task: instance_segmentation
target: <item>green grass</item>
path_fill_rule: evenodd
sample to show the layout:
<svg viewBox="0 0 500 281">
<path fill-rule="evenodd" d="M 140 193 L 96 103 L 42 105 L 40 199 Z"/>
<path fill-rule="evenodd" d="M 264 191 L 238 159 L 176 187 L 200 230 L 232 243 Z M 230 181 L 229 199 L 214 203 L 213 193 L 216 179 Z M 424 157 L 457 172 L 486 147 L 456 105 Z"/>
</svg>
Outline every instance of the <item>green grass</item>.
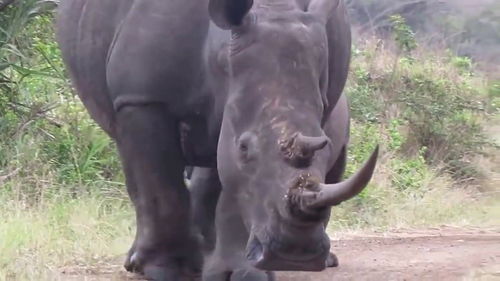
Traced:
<svg viewBox="0 0 500 281">
<path fill-rule="evenodd" d="M 498 190 L 488 193 L 479 193 L 476 187 L 468 187 L 456 188 L 454 181 L 448 176 L 436 173 L 430 170 L 426 171 L 418 188 L 400 189 L 393 183 L 394 173 L 390 168 L 389 157 L 384 157 L 378 167 L 374 179 L 361 195 L 333 209 L 329 227 L 330 233 L 356 230 L 360 231 L 369 230 L 378 230 L 383 231 L 398 228 L 423 228 L 442 225 L 487 227 L 488 226 L 500 226 L 500 194 Z"/>
<path fill-rule="evenodd" d="M 0 280 L 57 280 L 65 267 L 83 266 L 87 267 L 123 256 L 131 245 L 134 229 L 134 216 L 128 200 L 125 195 L 120 193 L 112 195 L 98 192 L 85 195 L 73 200 L 68 195 L 60 194 L 34 206 L 29 206 L 25 202 L 13 199 L 5 195 L 0 196 L 0 211 L 2 215 L 0 221 L 0 275 Z"/>
<path fill-rule="evenodd" d="M 23 13 L 20 7 L 9 10 L 11 16 L 0 19 L 0 29 L 13 31 L 0 36 L 0 62 L 24 67 L 6 67 L 0 73 L 0 98 L 0 280 L 67 280 L 68 276 L 61 276 L 61 272 L 81 268 L 113 266 L 113 271 L 117 271 L 134 235 L 134 214 L 122 183 L 123 177 L 114 144 L 89 117 L 81 103 L 72 94 L 54 38 L 50 15 L 38 16 L 29 14 L 30 6 Z M 381 155 L 373 181 L 359 196 L 333 209 L 330 230 L 332 234 L 345 231 L 384 230 L 405 227 L 426 227 L 444 224 L 459 226 L 487 226 L 499 224 L 500 211 L 499 176 L 500 165 L 499 92 L 498 81 L 485 81 L 487 76 L 475 71 L 474 64 L 470 59 L 446 53 L 430 52 L 422 48 L 411 48 L 400 54 L 370 40 L 354 48 L 350 79 L 346 90 L 351 102 L 353 120 L 347 174 L 351 174 L 368 157 L 376 143 L 381 144 Z M 26 26 L 8 30 L 5 26 L 21 22 Z M 401 30 L 407 38 L 399 38 L 408 41 L 410 30 Z M 497 146 L 491 145 L 487 136 L 492 137 Z M 25 3 L 32 5 L 39 1 L 30 0 Z"/>
<path fill-rule="evenodd" d="M 79 274 L 91 272 L 95 267 L 98 273 L 101 268 L 112 268 L 116 272 L 120 270 L 122 260 L 132 241 L 134 233 L 134 216 L 128 199 L 124 193 L 116 188 L 111 191 L 95 191 L 80 196 L 74 199 L 68 194 L 49 194 L 43 201 L 31 206 L 27 202 L 13 198 L 8 194 L 1 194 L 0 245 L 0 280 L 65 280 L 66 276 L 61 272 L 75 272 Z M 477 198 L 476 193 L 468 190 L 451 188 L 449 179 L 427 175 L 421 188 L 418 192 L 414 190 L 403 192 L 393 188 L 385 172 L 379 169 L 375 180 L 363 195 L 334 208 L 329 231 L 332 235 L 344 232 L 372 230 L 388 230 L 396 228 L 408 228 L 436 226 L 444 224 L 456 226 L 488 226 L 497 224 L 500 216 L 500 201 L 492 197 Z"/>
</svg>

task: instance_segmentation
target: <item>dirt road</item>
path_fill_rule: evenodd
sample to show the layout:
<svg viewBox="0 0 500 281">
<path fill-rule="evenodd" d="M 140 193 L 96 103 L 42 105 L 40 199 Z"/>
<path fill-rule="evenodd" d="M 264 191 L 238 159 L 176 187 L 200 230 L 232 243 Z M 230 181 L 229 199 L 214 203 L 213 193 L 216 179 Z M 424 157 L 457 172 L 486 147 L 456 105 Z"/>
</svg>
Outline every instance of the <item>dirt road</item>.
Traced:
<svg viewBox="0 0 500 281">
<path fill-rule="evenodd" d="M 280 273 L 277 281 L 305 281 L 382 280 L 474 280 L 500 280 L 500 230 L 440 228 L 424 230 L 409 230 L 386 233 L 365 233 L 357 235 L 342 235 L 338 237 L 333 237 L 332 249 L 337 255 L 340 261 L 340 267 L 332 269 L 319 273 Z M 92 269 L 86 273 L 66 272 L 60 280 L 138 280 L 136 276 L 132 276 L 123 272 L 120 265 L 116 265 L 111 268 Z"/>
<path fill-rule="evenodd" d="M 341 240 L 333 242 L 333 250 L 338 256 L 341 267 L 317 274 L 305 273 L 284 274 L 278 281 L 299 281 L 386 280 L 500 280 L 500 232 L 496 231 L 452 229 L 431 230 L 391 233 L 383 235 L 360 235 L 345 237 Z"/>
</svg>

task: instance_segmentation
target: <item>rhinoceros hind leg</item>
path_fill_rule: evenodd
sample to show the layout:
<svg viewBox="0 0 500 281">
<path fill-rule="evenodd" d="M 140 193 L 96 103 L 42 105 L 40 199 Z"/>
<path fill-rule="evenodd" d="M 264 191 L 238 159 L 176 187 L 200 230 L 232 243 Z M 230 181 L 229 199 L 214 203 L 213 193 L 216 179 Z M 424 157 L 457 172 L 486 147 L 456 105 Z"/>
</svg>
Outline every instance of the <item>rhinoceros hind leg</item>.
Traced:
<svg viewBox="0 0 500 281">
<path fill-rule="evenodd" d="M 184 162 L 180 146 L 177 125 L 175 119 L 170 117 L 166 108 L 161 104 L 149 104 L 145 105 L 124 107 L 117 114 L 117 143 L 124 166 L 129 194 L 136 210 L 137 230 L 135 241 L 130 251 L 125 266 L 127 270 L 144 274 L 147 278 L 158 281 L 195 281 L 200 275 L 203 261 L 198 239 L 193 233 L 190 205 L 190 195 L 184 183 Z"/>
</svg>

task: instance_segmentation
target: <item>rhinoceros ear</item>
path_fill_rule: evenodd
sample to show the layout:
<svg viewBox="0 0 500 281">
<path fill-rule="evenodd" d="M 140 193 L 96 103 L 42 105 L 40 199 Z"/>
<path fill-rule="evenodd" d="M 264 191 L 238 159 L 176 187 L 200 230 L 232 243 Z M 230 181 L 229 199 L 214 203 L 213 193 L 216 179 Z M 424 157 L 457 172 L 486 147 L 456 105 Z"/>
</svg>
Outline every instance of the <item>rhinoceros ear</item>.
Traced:
<svg viewBox="0 0 500 281">
<path fill-rule="evenodd" d="M 219 27 L 223 29 L 231 29 L 238 26 L 242 24 L 244 18 L 247 14 L 253 5 L 253 0 L 209 0 L 209 13 L 210 17 L 215 24 Z"/>
<path fill-rule="evenodd" d="M 314 14 L 322 20 L 326 22 L 334 12 L 336 8 L 340 5 L 343 0 L 311 0 L 311 1 L 307 9 L 308 11 L 309 12 Z"/>
</svg>

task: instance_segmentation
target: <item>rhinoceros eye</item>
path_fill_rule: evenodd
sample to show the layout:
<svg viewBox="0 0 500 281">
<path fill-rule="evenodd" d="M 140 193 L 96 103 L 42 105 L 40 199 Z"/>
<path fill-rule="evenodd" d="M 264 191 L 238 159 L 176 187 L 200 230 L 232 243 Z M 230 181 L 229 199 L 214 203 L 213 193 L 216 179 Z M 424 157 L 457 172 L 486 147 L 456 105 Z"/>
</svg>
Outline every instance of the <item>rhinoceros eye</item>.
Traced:
<svg viewBox="0 0 500 281">
<path fill-rule="evenodd" d="M 243 162 L 247 162 L 255 158 L 255 148 L 256 136 L 253 134 L 249 132 L 244 132 L 240 137 L 237 145 L 240 158 Z"/>
<path fill-rule="evenodd" d="M 240 143 L 239 148 L 240 152 L 245 153 L 249 152 L 248 151 L 248 144 L 246 143 Z"/>
</svg>

